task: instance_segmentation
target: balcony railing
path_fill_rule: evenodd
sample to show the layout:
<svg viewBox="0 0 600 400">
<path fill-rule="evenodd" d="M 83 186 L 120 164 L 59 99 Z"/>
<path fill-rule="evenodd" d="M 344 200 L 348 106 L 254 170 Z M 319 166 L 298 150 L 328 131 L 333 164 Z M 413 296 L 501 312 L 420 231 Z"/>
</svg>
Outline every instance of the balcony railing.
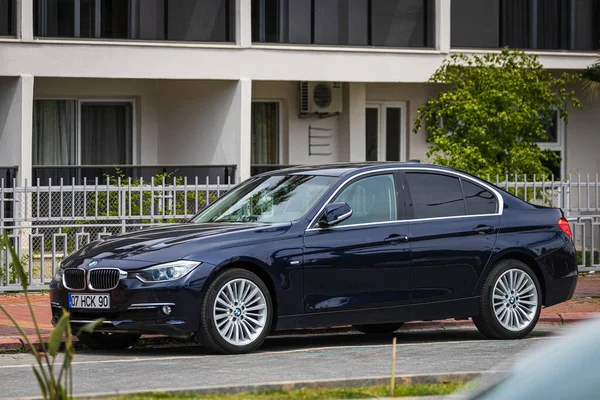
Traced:
<svg viewBox="0 0 600 400">
<path fill-rule="evenodd" d="M 235 0 L 199 0 L 183 2 L 179 1 L 159 0 L 152 1 L 142 0 L 34 0 L 34 36 L 39 37 L 54 37 L 96 39 L 146 40 L 159 41 L 235 42 Z"/>
<path fill-rule="evenodd" d="M 451 0 L 451 46 L 457 48 L 492 48 L 507 47 L 524 49 L 594 51 L 600 48 L 600 0 Z"/>
<path fill-rule="evenodd" d="M 265 43 L 313 44 L 344 46 L 372 46 L 406 48 L 431 48 L 435 46 L 435 0 L 406 1 L 402 0 L 355 0 L 351 1 L 313 0 L 276 1 L 266 0 L 252 0 L 252 42 Z"/>
<path fill-rule="evenodd" d="M 97 178 L 99 183 L 106 183 L 106 176 L 118 178 L 119 175 L 135 180 L 140 178 L 149 183 L 152 178 L 160 174 L 171 174 L 167 180 L 172 184 L 173 178 L 181 178 L 183 185 L 186 179 L 188 184 L 194 184 L 197 178 L 199 184 L 222 184 L 235 183 L 236 165 L 146 165 L 140 166 L 124 165 L 118 166 L 97 165 L 93 166 L 33 166 L 33 183 L 37 184 L 38 178 L 42 186 L 53 186 L 61 184 L 61 178 L 63 184 L 83 185 L 84 183 L 93 184 Z"/>
</svg>

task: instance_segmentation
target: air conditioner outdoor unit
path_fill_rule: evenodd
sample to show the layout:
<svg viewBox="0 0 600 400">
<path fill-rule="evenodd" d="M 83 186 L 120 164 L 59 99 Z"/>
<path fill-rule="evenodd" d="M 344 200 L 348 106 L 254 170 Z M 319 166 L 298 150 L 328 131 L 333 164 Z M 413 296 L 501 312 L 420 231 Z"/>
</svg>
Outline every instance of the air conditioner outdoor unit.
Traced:
<svg viewBox="0 0 600 400">
<path fill-rule="evenodd" d="M 300 115 L 313 114 L 338 114 L 342 112 L 342 82 L 300 82 Z"/>
</svg>

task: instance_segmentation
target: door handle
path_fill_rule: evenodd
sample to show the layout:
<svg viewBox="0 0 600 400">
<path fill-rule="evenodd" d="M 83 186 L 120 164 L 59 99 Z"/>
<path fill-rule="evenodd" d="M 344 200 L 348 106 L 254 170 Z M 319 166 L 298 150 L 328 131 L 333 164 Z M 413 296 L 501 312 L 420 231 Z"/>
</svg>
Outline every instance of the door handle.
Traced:
<svg viewBox="0 0 600 400">
<path fill-rule="evenodd" d="M 407 242 L 409 239 L 407 235 L 393 234 L 392 234 L 384 240 L 385 242 L 390 243 L 398 243 Z"/>
<path fill-rule="evenodd" d="M 491 232 L 494 231 L 495 228 L 493 226 L 487 225 L 478 225 L 472 230 L 480 234 L 486 234 Z"/>
</svg>

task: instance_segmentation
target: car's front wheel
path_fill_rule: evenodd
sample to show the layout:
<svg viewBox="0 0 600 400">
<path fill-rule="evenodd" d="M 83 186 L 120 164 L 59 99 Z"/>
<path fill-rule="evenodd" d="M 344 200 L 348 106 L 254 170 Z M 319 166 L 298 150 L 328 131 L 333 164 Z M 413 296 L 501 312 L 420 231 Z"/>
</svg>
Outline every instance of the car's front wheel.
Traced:
<svg viewBox="0 0 600 400">
<path fill-rule="evenodd" d="M 256 274 L 244 269 L 233 268 L 224 271 L 211 282 L 203 299 L 201 309 L 201 318 L 199 334 L 200 340 L 206 347 L 215 352 L 229 354 L 237 354 L 250 352 L 256 350 L 264 341 L 270 330 L 273 317 L 272 301 L 268 289 L 264 283 Z"/>
<path fill-rule="evenodd" d="M 113 333 L 108 333 L 96 332 L 92 333 L 82 332 L 78 338 L 79 341 L 91 350 L 112 350 L 125 349 L 135 345 L 139 341 L 140 335 L 135 334 Z"/>
<path fill-rule="evenodd" d="M 485 280 L 483 285 L 480 303 L 479 316 L 473 318 L 475 325 L 484 336 L 494 339 L 517 339 L 525 337 L 534 329 L 540 315 L 542 300 L 540 285 L 536 275 L 530 267 L 518 260 L 501 260 L 492 270 Z"/>
</svg>

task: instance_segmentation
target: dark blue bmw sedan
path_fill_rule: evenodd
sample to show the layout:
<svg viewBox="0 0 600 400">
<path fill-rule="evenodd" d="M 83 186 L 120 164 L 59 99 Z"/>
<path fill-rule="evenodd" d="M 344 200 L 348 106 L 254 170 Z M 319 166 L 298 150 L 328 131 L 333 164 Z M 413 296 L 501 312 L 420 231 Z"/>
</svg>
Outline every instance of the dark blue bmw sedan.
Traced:
<svg viewBox="0 0 600 400">
<path fill-rule="evenodd" d="M 484 336 L 496 339 L 517 339 L 526 336 L 536 325 L 542 306 L 550 306 L 571 299 L 577 280 L 576 253 L 568 223 L 559 209 L 531 205 L 475 177 L 447 168 L 413 163 L 343 164 L 282 170 L 250 178 L 186 223 L 153 228 L 113 237 L 87 245 L 64 260 L 51 285 L 51 304 L 55 323 L 64 308 L 70 311 L 73 328 L 99 317 L 105 320 L 95 333 L 81 336 L 83 343 L 94 349 L 127 347 L 135 343 L 142 334 L 153 333 L 179 337 L 196 336 L 207 348 L 220 353 L 242 353 L 256 350 L 273 330 L 350 325 L 367 334 L 392 333 L 406 321 L 470 317 Z"/>
</svg>

